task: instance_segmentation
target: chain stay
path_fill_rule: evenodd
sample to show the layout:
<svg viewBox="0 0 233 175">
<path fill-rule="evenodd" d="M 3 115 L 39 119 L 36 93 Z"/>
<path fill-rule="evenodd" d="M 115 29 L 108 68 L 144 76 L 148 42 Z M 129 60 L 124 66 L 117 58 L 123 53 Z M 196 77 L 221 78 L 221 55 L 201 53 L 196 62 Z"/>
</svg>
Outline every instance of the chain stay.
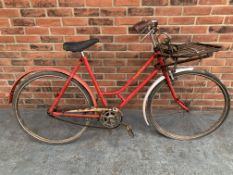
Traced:
<svg viewBox="0 0 233 175">
<path fill-rule="evenodd" d="M 90 112 L 102 112 L 111 111 L 118 112 L 122 113 L 119 109 L 114 107 L 115 108 L 97 108 L 93 107 L 91 108 L 87 108 L 83 109 L 71 110 L 65 112 L 70 113 L 75 113 Z M 85 127 L 99 128 L 104 129 L 112 129 L 114 128 L 109 128 L 102 126 L 89 125 L 90 122 L 87 123 L 89 124 L 83 124 L 76 122 L 75 122 L 61 118 L 57 117 L 50 116 L 52 117 L 57 120 L 58 120 L 69 123 L 75 125 L 77 125 Z M 90 120 L 91 119 L 87 120 L 90 121 Z"/>
</svg>

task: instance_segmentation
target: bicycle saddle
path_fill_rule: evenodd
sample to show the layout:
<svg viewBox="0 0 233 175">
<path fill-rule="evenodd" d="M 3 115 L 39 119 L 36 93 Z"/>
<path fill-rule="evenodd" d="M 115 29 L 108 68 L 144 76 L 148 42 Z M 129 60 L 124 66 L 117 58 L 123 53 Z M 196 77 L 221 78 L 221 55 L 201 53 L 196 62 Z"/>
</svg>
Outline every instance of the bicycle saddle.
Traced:
<svg viewBox="0 0 233 175">
<path fill-rule="evenodd" d="M 99 42 L 99 40 L 94 38 L 95 39 L 84 40 L 86 41 L 74 42 L 65 42 L 63 45 L 63 49 L 67 51 L 77 52 L 81 52 L 86 49 L 95 44 L 98 42 Z"/>
</svg>

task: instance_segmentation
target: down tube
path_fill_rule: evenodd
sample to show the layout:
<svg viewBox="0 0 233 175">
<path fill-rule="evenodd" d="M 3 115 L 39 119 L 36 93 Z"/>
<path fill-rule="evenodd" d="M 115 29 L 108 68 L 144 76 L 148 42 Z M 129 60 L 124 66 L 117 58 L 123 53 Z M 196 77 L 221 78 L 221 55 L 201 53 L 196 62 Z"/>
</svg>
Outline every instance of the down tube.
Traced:
<svg viewBox="0 0 233 175">
<path fill-rule="evenodd" d="M 140 85 L 128 96 L 127 97 L 119 106 L 119 108 L 121 108 L 127 104 L 129 100 L 130 101 L 137 93 L 137 92 L 141 90 L 152 78 L 156 75 L 159 70 L 160 69 L 154 69 L 152 73 L 145 79 L 144 79 L 142 83 L 140 83 Z"/>
</svg>

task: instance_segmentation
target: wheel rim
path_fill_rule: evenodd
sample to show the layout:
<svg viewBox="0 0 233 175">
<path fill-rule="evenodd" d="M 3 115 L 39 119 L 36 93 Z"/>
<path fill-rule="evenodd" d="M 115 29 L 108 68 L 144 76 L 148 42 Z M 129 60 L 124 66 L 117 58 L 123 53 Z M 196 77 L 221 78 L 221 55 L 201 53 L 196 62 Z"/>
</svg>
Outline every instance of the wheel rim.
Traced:
<svg viewBox="0 0 233 175">
<path fill-rule="evenodd" d="M 32 78 L 28 81 L 23 84 L 19 89 L 16 99 L 15 108 L 17 118 L 20 124 L 27 133 L 33 137 L 41 141 L 49 143 L 64 143 L 69 142 L 76 139 L 80 137 L 82 133 L 86 130 L 86 127 L 76 125 L 55 119 L 55 118 L 47 114 L 48 108 L 51 105 L 57 94 L 64 84 L 66 77 L 62 77 L 58 75 L 40 75 Z M 87 96 L 78 84 L 73 80 L 58 104 L 58 111 L 65 111 L 73 109 L 83 108 L 91 106 L 90 102 Z M 78 122 L 82 124 L 89 122 L 84 119 L 69 118 L 68 120 L 74 122 Z"/>
<path fill-rule="evenodd" d="M 185 74 L 178 74 L 175 78 L 176 80 L 173 85 L 178 96 L 189 108 L 191 112 L 187 112 L 180 108 L 172 98 L 169 90 L 166 85 L 165 81 L 160 84 L 152 93 L 149 99 L 150 106 L 149 111 L 149 117 L 151 122 L 157 129 L 161 133 L 166 136 L 177 139 L 182 140 L 187 140 L 197 138 L 209 134 L 220 126 L 226 117 L 227 113 L 227 99 L 221 84 L 211 77 L 205 74 L 201 73 L 194 72 L 190 72 Z"/>
</svg>

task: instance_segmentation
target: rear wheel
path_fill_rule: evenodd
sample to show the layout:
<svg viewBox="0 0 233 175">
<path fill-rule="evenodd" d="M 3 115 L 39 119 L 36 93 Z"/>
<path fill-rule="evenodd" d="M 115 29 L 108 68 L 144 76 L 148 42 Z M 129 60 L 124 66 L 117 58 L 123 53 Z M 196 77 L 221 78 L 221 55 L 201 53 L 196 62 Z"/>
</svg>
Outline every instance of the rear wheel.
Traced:
<svg viewBox="0 0 233 175">
<path fill-rule="evenodd" d="M 218 128 L 224 121 L 228 115 L 230 108 L 230 97 L 225 86 L 221 82 L 218 78 L 211 74 L 207 72 L 199 71 L 186 71 L 174 74 L 174 79 L 172 82 L 175 91 L 179 99 L 188 107 L 190 111 L 188 112 L 184 110 L 175 102 L 167 85 L 166 84 L 166 80 L 164 80 L 157 85 L 152 91 L 148 98 L 146 106 L 146 115 L 149 120 L 150 124 L 156 128 L 160 133 L 166 136 L 174 139 L 183 140 L 188 140 L 198 138 L 206 135 L 212 132 Z"/>
<path fill-rule="evenodd" d="M 43 142 L 54 144 L 59 144 L 66 143 L 70 142 L 79 138 L 86 129 L 86 126 L 80 126 L 73 123 L 88 124 L 88 120 L 84 119 L 67 117 L 55 117 L 48 115 L 47 111 L 63 86 L 68 77 L 68 76 L 62 73 L 56 72 L 38 72 L 27 77 L 18 87 L 15 92 L 13 100 L 13 109 L 18 121 L 22 127 L 28 134 L 37 139 Z M 93 106 L 93 103 L 88 92 L 79 82 L 74 79 L 72 79 L 71 83 L 60 100 L 56 108 L 56 111 L 64 112 L 69 110 L 87 108 Z M 61 120 L 66 120 L 65 122 Z"/>
</svg>

